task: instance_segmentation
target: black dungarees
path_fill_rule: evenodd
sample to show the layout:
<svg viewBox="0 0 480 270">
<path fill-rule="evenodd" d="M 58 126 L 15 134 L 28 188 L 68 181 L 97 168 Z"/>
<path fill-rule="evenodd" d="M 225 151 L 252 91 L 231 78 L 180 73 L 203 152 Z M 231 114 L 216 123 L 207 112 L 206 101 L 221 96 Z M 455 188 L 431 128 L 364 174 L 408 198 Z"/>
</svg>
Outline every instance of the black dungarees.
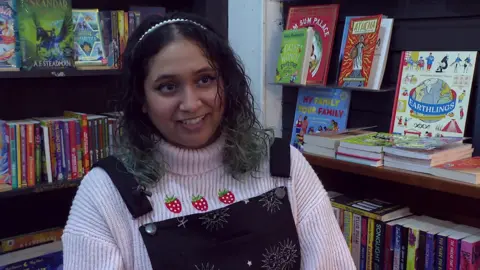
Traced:
<svg viewBox="0 0 480 270">
<path fill-rule="evenodd" d="M 180 226 L 177 218 L 142 225 L 139 229 L 141 234 L 154 270 L 238 270 L 242 269 L 289 270 L 300 269 L 300 246 L 286 187 L 282 186 L 269 191 L 259 196 L 248 199 L 248 203 L 240 201 L 219 209 L 205 213 L 188 215 L 188 225 Z M 108 157 L 93 165 L 105 170 L 118 190 L 133 218 L 137 218 L 152 211 L 152 206 L 147 197 L 150 193 L 142 189 L 134 178 L 116 158 Z M 290 147 L 287 141 L 276 138 L 270 150 L 270 172 L 272 176 L 286 178 L 290 178 Z M 228 218 L 228 222 L 221 221 Z"/>
</svg>

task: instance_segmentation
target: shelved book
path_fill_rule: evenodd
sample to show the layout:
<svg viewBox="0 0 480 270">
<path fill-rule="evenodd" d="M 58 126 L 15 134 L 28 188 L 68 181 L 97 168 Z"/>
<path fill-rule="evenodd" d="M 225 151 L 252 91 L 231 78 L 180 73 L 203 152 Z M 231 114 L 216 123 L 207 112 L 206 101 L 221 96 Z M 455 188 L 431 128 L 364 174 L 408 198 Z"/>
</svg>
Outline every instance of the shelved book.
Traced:
<svg viewBox="0 0 480 270">
<path fill-rule="evenodd" d="M 451 162 L 468 158 L 472 156 L 473 149 L 471 144 L 466 144 L 452 143 L 441 147 L 429 150 L 424 150 L 404 149 L 392 147 L 384 147 L 384 166 L 389 167 L 429 174 L 432 167 Z"/>
<path fill-rule="evenodd" d="M 16 0 L 0 0 L 0 18 L 2 22 L 1 28 L 0 47 L 0 71 L 18 71 L 21 65 L 20 58 L 17 50 L 18 44 L 18 27 L 16 19 L 15 21 L 16 7 Z"/>
<path fill-rule="evenodd" d="M 368 77 L 368 84 L 364 87 L 371 89 L 380 89 L 383 80 L 383 76 L 388 57 L 388 53 L 390 44 L 394 19 L 388 17 L 383 14 L 375 46 L 371 67 L 367 77 Z M 348 16 L 345 18 L 345 22 L 339 56 L 339 65 L 336 77 L 338 81 L 344 59 L 348 59 L 350 51 L 349 53 L 345 54 L 345 47 L 347 43 L 349 33 L 350 23 L 352 19 L 362 18 L 362 16 Z M 338 82 L 337 80 L 338 85 L 342 85 Z"/>
<path fill-rule="evenodd" d="M 371 70 L 381 25 L 382 15 L 376 15 L 374 16 L 367 16 L 351 18 L 349 24 L 348 32 L 345 45 L 343 51 L 343 57 L 341 62 L 340 71 L 338 79 L 338 85 L 345 87 L 367 87 Z"/>
<path fill-rule="evenodd" d="M 288 14 L 286 25 L 287 30 L 311 27 L 313 28 L 314 32 L 312 44 L 312 51 L 309 57 L 310 58 L 306 85 L 311 84 L 326 85 L 331 53 L 334 38 L 339 8 L 339 4 L 332 4 L 330 5 L 300 6 L 290 8 Z"/>
<path fill-rule="evenodd" d="M 332 158 L 336 158 L 336 153 L 341 140 L 354 137 L 373 133 L 374 132 L 363 130 L 348 130 L 337 132 L 319 132 L 311 134 L 307 133 L 304 137 L 304 145 L 303 149 L 304 153 L 312 154 L 317 155 L 324 156 Z"/>
<path fill-rule="evenodd" d="M 354 262 L 358 269 L 383 269 L 387 270 L 408 269 L 478 269 L 480 265 L 477 252 L 480 247 L 480 229 L 427 216 L 411 215 L 407 209 L 401 206 L 380 201 L 364 200 L 355 200 L 341 194 L 328 191 L 335 216 L 346 241 L 350 249 Z M 383 203 L 394 211 L 405 211 L 381 220 L 377 216 L 372 214 L 370 209 L 377 207 Z M 340 205 L 339 201 L 348 201 Z M 353 204 L 358 206 L 352 208 Z"/>
<path fill-rule="evenodd" d="M 0 178 L 13 189 L 25 187 L 33 187 L 40 184 L 74 180 L 81 178 L 88 172 L 92 164 L 100 159 L 112 154 L 115 150 L 113 144 L 118 122 L 117 118 L 104 115 L 91 115 L 82 113 L 66 111 L 65 116 L 27 119 L 15 121 L 0 121 L 3 140 L 1 142 L 3 146 L 0 153 L 4 165 L 0 174 Z"/>
<path fill-rule="evenodd" d="M 62 242 L 58 241 L 29 248 L 6 254 L 0 256 L 0 270 L 23 269 L 21 270 L 38 269 L 63 269 L 63 259 Z"/>
<path fill-rule="evenodd" d="M 350 162 L 377 167 L 383 166 L 383 147 L 393 145 L 391 138 L 391 134 L 385 133 L 373 133 L 371 134 L 363 135 L 345 139 L 341 141 L 337 150 L 337 159 Z"/>
<path fill-rule="evenodd" d="M 23 71 L 51 69 L 66 69 L 75 68 L 85 70 L 121 69 L 121 58 L 126 46 L 127 39 L 140 23 L 142 14 L 146 7 L 139 7 L 133 6 L 131 11 L 115 10 L 81 9 L 72 9 L 71 0 L 57 1 L 30 1 L 0 0 L 1 35 L 0 40 L 0 71 Z M 164 14 L 165 9 L 161 7 L 149 7 L 147 14 Z"/>
<path fill-rule="evenodd" d="M 313 134 L 329 132 L 334 132 L 345 129 L 347 123 L 351 94 L 349 91 L 338 89 L 325 89 L 301 88 L 298 93 L 297 102 L 292 132 L 291 144 L 302 152 L 304 147 L 304 136 L 307 134 Z"/>
<path fill-rule="evenodd" d="M 312 52 L 312 45 L 314 33 L 313 28 L 310 27 L 306 28 L 302 28 L 290 30 L 283 30 L 282 37 L 281 46 L 276 70 L 275 83 L 290 84 L 306 84 L 308 73 L 310 56 Z"/>
<path fill-rule="evenodd" d="M 435 166 L 430 169 L 430 173 L 436 176 L 451 179 L 453 180 L 471 184 L 480 184 L 480 157 L 471 157 L 467 158 L 449 162 Z"/>
<path fill-rule="evenodd" d="M 402 53 L 390 128 L 391 133 L 406 135 L 433 137 L 463 137 L 464 134 L 477 54 L 477 51 L 406 51 Z"/>
</svg>

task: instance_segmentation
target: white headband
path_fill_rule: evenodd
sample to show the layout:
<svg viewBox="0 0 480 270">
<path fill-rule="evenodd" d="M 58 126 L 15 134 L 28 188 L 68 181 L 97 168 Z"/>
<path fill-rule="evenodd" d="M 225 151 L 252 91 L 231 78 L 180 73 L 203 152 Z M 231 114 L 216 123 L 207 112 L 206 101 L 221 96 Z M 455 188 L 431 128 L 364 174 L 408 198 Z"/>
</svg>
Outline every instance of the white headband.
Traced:
<svg viewBox="0 0 480 270">
<path fill-rule="evenodd" d="M 164 21 L 161 22 L 153 26 L 149 29 L 139 38 L 139 42 L 148 34 L 152 32 L 156 29 L 160 27 L 168 24 L 177 23 L 188 23 L 193 24 L 205 30 L 207 29 L 207 28 L 200 24 L 194 21 L 188 19 L 184 19 L 176 18 L 175 19 L 171 19 Z"/>
</svg>

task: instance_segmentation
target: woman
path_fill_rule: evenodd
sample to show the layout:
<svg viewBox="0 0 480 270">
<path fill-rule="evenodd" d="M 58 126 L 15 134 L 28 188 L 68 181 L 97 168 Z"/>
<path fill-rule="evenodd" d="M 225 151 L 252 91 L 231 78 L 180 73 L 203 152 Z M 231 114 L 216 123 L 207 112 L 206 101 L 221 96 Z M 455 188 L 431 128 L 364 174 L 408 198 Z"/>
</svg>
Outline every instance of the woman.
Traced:
<svg viewBox="0 0 480 270">
<path fill-rule="evenodd" d="M 218 33 L 203 19 L 183 14 L 172 14 L 165 17 L 151 17 L 141 24 L 129 40 L 123 66 L 126 78 L 125 95 L 122 101 L 122 138 L 117 156 L 102 160 L 84 178 L 75 197 L 63 237 L 65 269 L 257 269 L 354 269 L 352 260 L 335 218 L 327 195 L 315 173 L 300 153 L 277 139 L 272 146 L 272 137 L 260 124 L 255 114 L 253 97 L 244 71 L 225 38 Z"/>
</svg>

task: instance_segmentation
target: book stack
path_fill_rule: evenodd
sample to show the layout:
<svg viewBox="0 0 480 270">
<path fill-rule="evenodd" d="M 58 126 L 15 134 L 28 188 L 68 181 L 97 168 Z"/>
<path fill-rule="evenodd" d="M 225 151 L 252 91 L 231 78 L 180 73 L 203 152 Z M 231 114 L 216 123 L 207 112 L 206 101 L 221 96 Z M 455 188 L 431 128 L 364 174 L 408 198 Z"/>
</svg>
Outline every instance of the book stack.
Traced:
<svg viewBox="0 0 480 270">
<path fill-rule="evenodd" d="M 359 136 L 373 133 L 374 132 L 359 130 L 354 130 L 350 131 L 347 131 L 343 133 L 334 132 L 328 133 L 330 132 L 307 134 L 304 135 L 304 152 L 310 154 L 336 158 L 336 153 L 341 140 L 342 140 Z"/>
<path fill-rule="evenodd" d="M 338 222 L 349 247 L 357 269 L 478 269 L 480 262 L 476 257 L 480 244 L 480 229 L 426 216 L 411 215 L 408 208 L 373 199 L 359 200 L 353 199 L 339 193 L 329 192 L 330 199 Z"/>
<path fill-rule="evenodd" d="M 365 135 L 357 136 L 341 140 L 339 146 L 337 150 L 337 159 L 345 161 L 367 165 L 372 166 L 379 167 L 383 165 L 383 150 L 384 146 L 391 146 L 391 134 L 385 133 L 370 133 Z"/>
<path fill-rule="evenodd" d="M 480 157 L 471 157 L 442 164 L 430 168 L 430 173 L 436 176 L 441 177 L 447 178 L 453 180 L 471 184 L 480 184 Z"/>
<path fill-rule="evenodd" d="M 430 173 L 430 169 L 435 166 L 454 161 L 471 157 L 473 152 L 472 144 L 451 143 L 453 144 L 448 144 L 442 147 L 431 149 L 404 149 L 393 147 L 384 147 L 384 166 L 405 170 L 407 170 L 424 173 Z"/>
</svg>

